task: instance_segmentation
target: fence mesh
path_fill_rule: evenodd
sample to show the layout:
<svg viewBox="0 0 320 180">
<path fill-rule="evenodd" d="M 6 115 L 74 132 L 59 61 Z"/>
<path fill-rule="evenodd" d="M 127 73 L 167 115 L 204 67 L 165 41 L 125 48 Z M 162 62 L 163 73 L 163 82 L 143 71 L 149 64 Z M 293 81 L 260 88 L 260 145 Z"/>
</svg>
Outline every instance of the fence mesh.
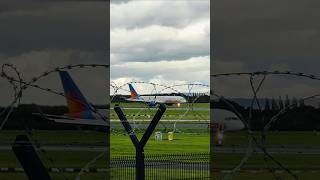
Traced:
<svg viewBox="0 0 320 180">
<path fill-rule="evenodd" d="M 209 179 L 209 153 L 190 153 L 186 154 L 145 154 L 145 175 L 146 179 L 154 180 L 177 179 Z M 135 179 L 135 155 L 130 156 L 128 155 L 126 156 L 115 156 L 111 158 L 111 175 L 112 179 L 122 180 L 126 180 Z"/>
</svg>

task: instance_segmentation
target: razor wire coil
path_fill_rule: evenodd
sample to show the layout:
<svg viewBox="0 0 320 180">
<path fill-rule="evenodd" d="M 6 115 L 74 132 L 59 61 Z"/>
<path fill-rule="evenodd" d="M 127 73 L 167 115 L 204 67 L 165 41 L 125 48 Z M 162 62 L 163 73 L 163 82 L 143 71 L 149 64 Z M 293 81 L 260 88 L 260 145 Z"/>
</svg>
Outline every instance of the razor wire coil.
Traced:
<svg viewBox="0 0 320 180">
<path fill-rule="evenodd" d="M 277 113 L 271 117 L 269 121 L 265 124 L 261 133 L 261 141 L 260 143 L 251 130 L 249 121 L 252 119 L 252 112 L 254 103 L 256 103 L 260 112 L 262 111 L 258 98 L 258 94 L 268 75 L 276 75 L 295 76 L 301 78 L 306 78 L 319 81 L 320 77 L 310 74 L 300 72 L 284 71 L 258 71 L 254 72 L 239 72 L 227 73 L 213 74 L 209 76 L 212 78 L 233 77 L 236 76 L 249 76 L 250 87 L 253 94 L 249 111 L 249 118 L 244 118 L 242 114 L 224 97 L 215 93 L 213 87 L 210 95 L 214 96 L 227 104 L 245 125 L 249 136 L 248 140 L 247 153 L 243 157 L 237 166 L 233 168 L 231 172 L 228 175 L 224 176 L 224 179 L 232 179 L 235 173 L 239 171 L 244 165 L 252 154 L 252 146 L 253 144 L 257 147 L 264 153 L 265 157 L 265 163 L 267 159 L 269 159 L 286 172 L 294 179 L 299 179 L 298 176 L 285 166 L 279 161 L 270 154 L 264 144 L 266 139 L 266 133 L 270 128 L 272 123 L 279 120 L 280 115 L 284 114 L 289 109 L 295 105 L 292 104 L 287 106 L 282 109 Z M 303 97 L 302 100 L 306 100 L 318 97 L 320 96 L 320 94 L 314 94 L 314 95 Z M 268 167 L 273 174 L 275 179 L 281 179 L 281 177 L 277 175 L 272 167 Z M 255 87 L 254 82 L 255 78 L 263 76 L 259 83 L 257 87 Z"/>
</svg>

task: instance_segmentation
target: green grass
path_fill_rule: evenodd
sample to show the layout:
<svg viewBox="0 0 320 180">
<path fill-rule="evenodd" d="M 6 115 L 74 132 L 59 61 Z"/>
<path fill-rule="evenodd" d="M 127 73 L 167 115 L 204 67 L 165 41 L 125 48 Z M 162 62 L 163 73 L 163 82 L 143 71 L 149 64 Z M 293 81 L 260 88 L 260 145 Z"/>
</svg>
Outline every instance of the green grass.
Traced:
<svg viewBox="0 0 320 180">
<path fill-rule="evenodd" d="M 163 134 L 163 141 L 155 141 L 153 134 L 145 148 L 145 154 L 175 154 L 201 152 L 205 153 L 209 151 L 209 134 L 207 130 L 196 129 L 182 129 L 182 133 L 175 133 L 173 142 L 166 140 L 166 134 Z M 104 133 L 91 131 L 35 131 L 34 133 L 37 140 L 43 143 L 65 143 L 69 144 L 92 143 L 102 143 L 106 138 Z M 320 176 L 320 172 L 312 172 L 311 169 L 320 170 L 320 157 L 317 155 L 292 155 L 276 154 L 272 156 L 290 169 L 297 170 L 303 170 L 296 174 L 302 179 L 313 179 Z M 40 153 L 41 158 L 47 167 L 82 167 L 100 153 L 98 152 L 75 152 L 49 151 L 46 153 Z M 320 146 L 319 133 L 313 132 L 268 132 L 267 137 L 267 145 L 274 145 L 311 146 Z M 266 172 L 267 168 L 262 155 L 253 155 L 244 166 L 242 170 L 256 168 L 260 168 L 265 170 L 256 174 L 244 171 L 236 173 L 233 179 L 254 179 L 258 177 L 261 180 L 274 179 L 272 173 Z M 115 133 L 114 130 L 111 136 L 111 156 L 132 155 L 135 153 L 134 148 L 128 136 L 121 133 L 121 129 Z M 216 170 L 227 169 L 232 169 L 239 163 L 243 156 L 242 154 L 216 154 L 214 157 L 214 167 Z M 246 132 L 225 132 L 225 145 L 239 145 L 246 146 Z M 14 155 L 11 151 L 0 151 L 0 167 L 19 167 L 19 164 Z M 16 135 L 25 131 L 7 131 L 0 131 L 0 141 L 3 143 L 12 143 Z M 0 179 L 27 179 L 23 173 L 0 173 Z M 80 179 L 103 179 L 105 173 L 87 173 Z M 92 167 L 106 167 L 106 158 L 102 157 Z M 76 173 L 65 173 L 70 179 L 74 179 Z M 293 179 L 285 173 L 278 174 L 285 179 Z M 269 160 L 267 163 L 268 165 L 278 169 L 276 165 Z M 57 179 L 63 179 L 62 175 L 51 173 Z M 215 175 L 219 180 L 222 174 L 216 171 Z M 54 160 L 54 163 L 50 162 L 48 157 Z M 139 138 L 141 138 L 142 133 L 138 133 Z M 118 172 L 114 171 L 115 177 Z"/>
<path fill-rule="evenodd" d="M 33 133 L 32 138 L 33 138 L 39 142 L 45 144 L 77 144 L 84 143 L 88 144 L 101 143 L 105 142 L 107 138 L 105 133 L 100 132 L 79 130 L 81 131 L 73 130 L 34 130 Z M 1 130 L 0 133 L 0 143 L 13 143 L 15 139 L 15 137 L 19 134 L 26 134 L 26 131 L 22 130 Z"/>
<path fill-rule="evenodd" d="M 145 179 L 159 180 L 168 179 L 174 179 L 174 175 L 177 174 L 176 177 L 180 177 L 176 179 L 186 179 L 204 177 L 209 177 L 209 170 L 206 174 L 202 171 L 195 171 L 197 170 L 189 171 L 183 171 L 183 174 L 181 170 L 170 169 L 170 171 L 162 169 L 160 169 L 155 172 L 154 169 L 150 169 L 146 168 L 145 171 Z M 111 174 L 111 178 L 112 180 L 123 179 L 124 173 L 123 175 L 123 170 L 116 169 L 112 169 Z M 133 168 L 128 168 L 126 171 L 126 177 L 130 177 L 130 179 L 134 179 L 135 175 L 135 169 Z"/>
<path fill-rule="evenodd" d="M 196 103 L 194 104 L 183 104 L 182 103 L 180 107 L 174 106 L 167 106 L 167 109 L 162 118 L 163 119 L 174 119 L 179 120 L 177 119 L 198 120 L 204 120 L 202 119 L 209 120 L 210 118 L 210 104 L 208 103 Z M 136 119 L 149 119 L 153 117 L 157 110 L 157 108 L 147 108 L 145 104 L 141 103 L 137 103 L 133 102 L 134 103 L 120 103 L 121 106 L 124 112 L 124 114 L 128 116 L 128 119 L 134 119 L 135 114 L 136 115 L 141 114 L 147 116 L 139 116 L 135 118 Z M 110 115 L 111 119 L 118 119 L 117 115 L 113 109 L 115 103 L 111 103 L 111 108 Z M 138 109 L 125 109 L 127 108 L 140 108 Z M 192 110 L 191 108 L 196 108 Z M 197 108 L 201 108 L 202 109 L 197 109 Z"/>
<path fill-rule="evenodd" d="M 128 102 L 122 102 L 120 103 L 111 103 L 111 109 L 112 107 L 112 110 L 115 105 L 116 104 L 120 104 L 121 107 L 137 107 L 139 108 L 144 107 L 145 109 L 146 105 L 145 103 Z M 181 104 L 179 108 L 184 108 L 190 106 L 194 107 L 195 108 L 206 108 L 210 109 L 210 103 L 192 103 L 194 104 L 190 103 L 185 103 L 187 104 Z M 177 108 L 177 106 L 175 105 L 170 106 L 170 105 L 165 106 L 169 109 L 170 108 Z"/>
<path fill-rule="evenodd" d="M 33 136 L 38 142 L 48 144 L 52 143 L 55 144 L 79 144 L 84 143 L 88 144 L 101 143 L 105 142 L 107 138 L 105 134 L 101 132 L 92 131 L 62 130 L 37 130 L 33 132 Z M 266 141 L 268 145 L 281 145 L 304 146 L 320 146 L 320 133 L 314 132 L 290 131 L 292 132 L 268 132 L 266 137 Z M 177 138 L 176 140 L 179 141 L 185 138 L 186 142 L 194 143 L 194 141 L 199 142 L 203 141 L 204 142 L 209 143 L 209 138 L 208 129 L 194 129 L 190 128 L 180 128 L 183 134 L 175 134 Z M 247 146 L 247 133 L 244 131 L 241 132 L 226 132 L 224 135 L 224 145 L 228 146 L 231 145 L 236 145 Z M 129 140 L 129 136 L 123 136 L 124 131 L 123 128 L 112 129 L 111 142 L 115 143 L 114 146 L 124 146 Z M 21 134 L 26 134 L 26 132 L 22 130 L 0 130 L 0 143 L 13 143 L 16 135 Z M 158 130 L 163 130 L 164 126 L 168 128 L 168 130 L 172 130 L 172 123 L 169 125 L 158 125 Z M 198 133 L 196 134 L 188 134 L 188 132 L 193 133 Z M 164 140 L 166 135 L 167 134 L 163 134 Z M 258 133 L 257 138 L 260 138 L 259 133 Z M 151 140 L 155 137 L 152 135 Z M 202 146 L 198 147 L 202 149 Z M 179 125 L 177 126 L 179 129 Z"/>
<path fill-rule="evenodd" d="M 234 177 L 233 175 L 233 180 L 249 180 L 253 179 L 266 180 L 270 180 L 275 179 L 272 173 L 264 172 L 253 173 L 245 172 L 237 172 Z M 24 180 L 28 179 L 27 176 L 23 173 L 0 173 L 0 179 L 3 180 Z M 320 172 L 316 172 L 304 171 L 306 172 L 301 172 L 297 173 L 299 179 L 306 180 L 314 180 L 319 178 L 320 176 Z M 105 173 L 85 173 L 85 174 L 81 176 L 81 180 L 105 180 Z M 65 176 L 69 179 L 74 179 L 78 175 L 75 173 L 62 173 L 64 174 L 51 173 L 50 176 L 55 180 L 65 180 Z M 294 178 L 285 173 L 280 173 L 282 174 L 276 174 L 279 175 L 282 179 L 286 180 L 290 180 Z M 224 174 L 220 173 L 216 172 L 218 173 L 214 173 L 214 179 L 221 179 Z M 117 172 L 113 172 L 113 175 L 112 180 L 117 179 Z M 160 175 L 159 178 L 161 177 Z"/>
<path fill-rule="evenodd" d="M 283 132 L 277 131 L 279 132 L 267 132 L 266 139 L 266 145 L 269 146 L 278 145 L 282 145 L 287 146 L 285 145 L 296 146 L 316 146 L 320 147 L 320 143 L 319 139 L 320 137 L 320 133 L 318 132 L 314 132 L 306 131 L 308 132 L 300 131 L 292 131 L 288 132 L 284 131 Z M 246 146 L 248 142 L 247 137 L 247 133 L 246 131 L 243 131 L 239 132 L 226 132 L 224 135 L 224 145 L 228 146 L 231 145 L 237 145 Z M 261 138 L 261 134 L 259 132 L 255 132 L 256 136 L 258 140 Z"/>
<path fill-rule="evenodd" d="M 67 167 L 80 168 L 82 167 L 91 160 L 100 154 L 96 152 L 75 152 L 71 151 L 67 152 L 57 151 L 50 151 L 46 153 L 39 153 L 40 157 L 45 165 L 46 167 L 50 167 L 67 168 Z M 294 170 L 306 170 L 315 169 L 320 170 L 320 157 L 317 155 L 297 155 L 279 154 L 273 156 L 276 160 L 280 161 L 284 166 Z M 238 165 L 244 155 L 240 154 L 218 154 L 214 156 L 214 168 L 219 170 L 224 169 L 231 169 Z M 266 166 L 266 163 L 263 158 L 263 155 L 252 155 L 242 169 L 265 169 L 270 166 L 276 169 L 280 168 L 275 164 L 269 160 L 267 162 L 268 166 Z M 9 151 L 0 151 L 0 156 L 2 157 L 0 163 L 0 167 L 20 167 L 19 163 L 16 158 L 13 152 Z M 93 163 L 93 167 L 100 168 L 106 168 L 106 158 L 105 156 Z M 147 149 L 144 153 L 149 154 Z M 49 158 L 53 159 L 52 163 Z M 176 154 L 180 153 L 175 152 Z"/>
<path fill-rule="evenodd" d="M 173 119 L 177 120 L 181 119 L 194 120 L 209 120 L 210 118 L 210 111 L 208 107 L 208 110 L 191 110 L 187 111 L 186 109 L 178 109 L 180 110 L 174 109 L 167 109 L 162 118 L 163 119 Z M 137 109 L 125 109 L 123 110 L 125 115 L 127 115 L 128 119 L 133 119 L 135 115 L 136 117 L 134 118 L 139 119 L 151 119 L 154 115 L 156 113 L 157 109 L 151 108 L 153 109 L 141 109 L 143 110 Z M 114 110 L 111 110 L 111 111 L 110 115 L 111 119 L 118 119 L 117 115 Z M 137 116 L 139 115 L 144 115 L 142 116 Z"/>
<path fill-rule="evenodd" d="M 91 160 L 100 154 L 100 152 L 89 152 L 69 151 L 49 151 L 45 153 L 41 152 L 38 153 L 41 159 L 45 165 L 47 167 L 51 167 L 66 168 L 71 167 L 76 168 L 80 168 L 84 166 Z M 20 167 L 20 165 L 13 152 L 11 151 L 0 151 L 0 156 L 2 157 L 0 161 L 0 167 Z M 106 158 L 105 156 L 100 159 L 94 164 L 94 167 L 101 168 L 106 167 Z M 49 160 L 53 158 L 53 161 Z"/>
<path fill-rule="evenodd" d="M 238 172 L 233 176 L 232 180 L 253 180 L 257 179 L 262 180 L 274 180 L 275 178 L 273 174 L 268 172 L 260 172 L 256 173 L 244 172 Z M 301 172 L 297 173 L 297 176 L 302 180 L 314 180 L 319 179 L 320 175 L 320 172 L 315 172 L 308 171 L 304 172 Z M 286 180 L 293 180 L 294 178 L 286 173 L 282 173 L 278 174 L 275 175 L 278 175 L 281 179 Z M 222 179 L 222 177 L 226 174 L 219 173 L 215 173 L 214 175 L 214 179 Z"/>
<path fill-rule="evenodd" d="M 3 180 L 26 180 L 29 178 L 23 173 L 0 173 L 0 179 Z M 50 177 L 51 176 L 53 180 L 66 180 L 67 177 L 70 180 L 74 179 L 77 177 L 77 173 L 50 173 Z M 105 180 L 105 173 L 86 173 L 81 176 L 81 180 Z"/>
<path fill-rule="evenodd" d="M 165 133 L 162 141 L 155 141 L 152 135 L 145 148 L 145 152 L 151 154 L 160 153 L 178 153 L 209 152 L 209 135 L 207 131 L 202 133 L 198 132 L 199 133 L 174 133 L 174 141 L 168 141 Z M 86 143 L 101 142 L 105 137 L 103 133 L 87 132 L 81 135 L 78 131 L 48 131 L 40 131 L 35 133 L 37 138 L 42 142 L 49 143 Z M 319 145 L 318 136 L 316 133 L 310 132 L 284 132 L 280 133 L 270 133 L 267 139 L 270 143 L 272 145 L 280 143 L 281 144 L 285 143 L 293 145 L 298 145 L 302 143 L 306 145 Z M 128 135 L 118 134 L 111 134 L 111 155 L 115 156 L 122 155 L 130 155 L 134 154 L 134 147 Z M 66 161 L 72 162 L 78 160 L 71 158 L 83 157 L 87 157 L 86 161 L 98 153 L 92 152 L 87 154 L 84 152 L 71 153 L 65 152 L 49 152 L 51 156 L 58 157 L 56 158 L 67 156 Z M 245 132 L 238 132 L 236 133 L 226 133 L 226 145 L 231 144 L 238 144 L 243 141 L 245 143 Z M 236 164 L 242 155 L 236 155 L 234 154 L 226 156 L 219 154 L 215 157 L 224 159 L 227 164 Z M 13 140 L 15 135 L 21 131 L 2 131 L 1 141 L 9 142 Z M 1 155 L 2 159 L 0 160 L 1 165 L 10 164 L 13 156 L 6 161 L 5 160 L 6 155 Z M 311 156 L 309 164 L 317 164 L 311 161 L 315 158 Z M 302 160 L 299 155 L 294 155 L 289 158 L 295 157 Z M 137 133 L 138 137 L 141 138 L 142 133 Z M 288 136 L 293 136 L 293 140 L 289 140 Z M 57 133 L 58 135 L 65 138 L 56 138 Z M 304 136 L 304 138 L 295 138 L 296 136 Z M 320 159 L 316 158 L 316 162 L 320 162 Z M 307 136 L 309 143 L 305 142 Z M 307 155 L 301 155 L 301 157 L 308 157 Z M 74 164 L 80 163 L 78 161 Z M 280 138 L 279 136 L 285 136 Z M 235 160 L 232 163 L 231 160 Z M 65 162 L 61 162 L 62 165 Z M 5 151 L 0 151 L 2 153 Z M 283 139 L 283 141 L 279 140 Z"/>
<path fill-rule="evenodd" d="M 280 162 L 286 167 L 290 169 L 308 170 L 309 169 L 319 169 L 320 171 L 320 157 L 317 155 L 307 155 L 287 154 L 272 154 L 273 158 Z M 214 163 L 215 169 L 231 169 L 238 165 L 244 156 L 244 154 L 229 154 L 225 153 L 227 154 L 218 154 L 214 155 Z M 266 162 L 264 159 L 264 155 L 260 154 L 255 154 L 251 156 L 242 168 L 243 169 L 265 169 L 269 166 L 279 170 L 279 166 L 278 166 L 269 159 L 268 158 Z"/>
<path fill-rule="evenodd" d="M 167 134 L 163 134 L 163 141 L 155 141 L 152 135 L 150 139 L 145 147 L 145 153 L 155 154 L 156 153 L 178 153 L 176 154 L 183 153 L 192 153 L 196 152 L 203 153 L 209 152 L 209 148 L 210 142 L 208 133 L 196 133 L 192 134 L 184 133 L 174 133 L 174 141 L 168 141 L 166 135 Z M 134 154 L 135 150 L 133 145 L 128 135 L 112 135 L 111 138 L 111 155 L 123 155 Z M 143 135 L 138 134 L 139 139 Z"/>
</svg>

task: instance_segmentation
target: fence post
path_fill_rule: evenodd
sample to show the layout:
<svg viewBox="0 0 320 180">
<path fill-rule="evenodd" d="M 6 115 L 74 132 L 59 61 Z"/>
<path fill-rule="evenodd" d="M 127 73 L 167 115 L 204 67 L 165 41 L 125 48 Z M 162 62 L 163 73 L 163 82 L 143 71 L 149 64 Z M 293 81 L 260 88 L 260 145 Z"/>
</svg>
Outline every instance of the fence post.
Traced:
<svg viewBox="0 0 320 180">
<path fill-rule="evenodd" d="M 12 147 L 12 149 L 24 170 L 30 180 L 51 180 L 51 178 L 36 152 L 33 146 L 26 135 L 18 135 Z"/>
<path fill-rule="evenodd" d="M 144 155 L 144 149 L 140 147 L 137 149 L 136 150 L 136 179 L 139 180 L 144 180 L 145 178 L 145 172 Z"/>
<path fill-rule="evenodd" d="M 129 135 L 130 138 L 136 149 L 136 180 L 144 180 L 145 178 L 145 174 L 144 153 L 144 147 L 150 137 L 156 126 L 160 120 L 166 109 L 166 107 L 164 104 L 160 104 L 158 110 L 152 120 L 142 137 L 140 141 L 138 139 L 133 131 L 124 114 L 120 106 L 118 104 L 116 105 L 115 105 L 114 109 L 118 116 L 123 126 Z"/>
</svg>

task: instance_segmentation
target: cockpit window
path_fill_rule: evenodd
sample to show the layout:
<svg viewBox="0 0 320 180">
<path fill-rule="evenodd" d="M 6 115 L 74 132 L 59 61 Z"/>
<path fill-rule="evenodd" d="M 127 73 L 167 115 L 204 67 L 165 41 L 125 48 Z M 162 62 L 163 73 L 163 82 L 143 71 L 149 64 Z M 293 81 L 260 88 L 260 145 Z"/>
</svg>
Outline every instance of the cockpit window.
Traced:
<svg viewBox="0 0 320 180">
<path fill-rule="evenodd" d="M 224 119 L 228 121 L 233 120 L 238 120 L 238 118 L 236 117 L 227 117 Z"/>
</svg>

